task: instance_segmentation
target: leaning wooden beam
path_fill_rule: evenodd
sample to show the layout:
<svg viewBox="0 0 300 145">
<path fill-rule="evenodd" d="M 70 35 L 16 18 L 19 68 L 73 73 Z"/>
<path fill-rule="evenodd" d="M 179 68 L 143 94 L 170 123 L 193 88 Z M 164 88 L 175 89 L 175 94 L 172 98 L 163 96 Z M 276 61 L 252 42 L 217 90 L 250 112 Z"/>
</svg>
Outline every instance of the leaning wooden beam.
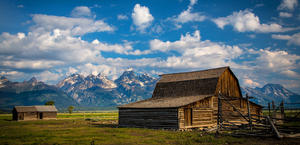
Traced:
<svg viewBox="0 0 300 145">
<path fill-rule="evenodd" d="M 268 110 L 269 116 L 271 116 L 271 112 L 270 109 L 271 111 L 270 103 L 268 103 Z"/>
<path fill-rule="evenodd" d="M 300 133 L 296 133 L 298 134 L 283 134 L 284 137 L 293 138 L 300 138 Z"/>
<path fill-rule="evenodd" d="M 271 125 L 272 128 L 276 134 L 277 139 L 278 138 L 282 138 L 284 136 L 280 135 L 280 134 L 273 122 L 270 118 L 271 117 L 267 117 L 268 121 Z"/>
<path fill-rule="evenodd" d="M 217 124 L 217 135 L 222 127 L 222 103 L 220 94 L 219 92 L 218 99 L 218 109 Z"/>
<path fill-rule="evenodd" d="M 251 115 L 249 102 L 249 98 L 248 94 L 246 94 L 247 106 L 248 113 L 249 125 L 251 132 L 252 130 L 252 122 Z"/>
<path fill-rule="evenodd" d="M 219 95 L 221 99 L 225 100 L 225 101 L 233 107 L 235 111 L 237 111 L 245 120 L 249 122 L 249 121 L 246 116 L 243 115 L 238 109 L 239 108 L 237 108 L 229 101 L 224 97 L 223 97 L 220 95 Z"/>
</svg>

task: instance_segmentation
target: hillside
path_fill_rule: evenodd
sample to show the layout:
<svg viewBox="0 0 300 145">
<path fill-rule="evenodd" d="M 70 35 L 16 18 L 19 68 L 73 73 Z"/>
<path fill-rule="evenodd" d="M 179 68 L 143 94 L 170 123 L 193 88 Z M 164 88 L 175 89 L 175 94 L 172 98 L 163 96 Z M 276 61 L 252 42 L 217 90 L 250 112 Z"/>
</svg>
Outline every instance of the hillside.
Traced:
<svg viewBox="0 0 300 145">
<path fill-rule="evenodd" d="M 1 77 L 0 98 L 0 110 L 7 112 L 7 111 L 11 111 L 12 107 L 18 105 L 42 105 L 51 100 L 55 102 L 56 107 L 60 110 L 64 109 L 70 105 L 78 106 L 78 104 L 74 99 L 70 98 L 67 94 L 60 90 L 56 87 L 51 85 L 48 85 L 42 82 L 38 82 L 35 78 L 30 79 L 29 81 L 19 82 L 11 82 L 4 77 Z"/>
</svg>

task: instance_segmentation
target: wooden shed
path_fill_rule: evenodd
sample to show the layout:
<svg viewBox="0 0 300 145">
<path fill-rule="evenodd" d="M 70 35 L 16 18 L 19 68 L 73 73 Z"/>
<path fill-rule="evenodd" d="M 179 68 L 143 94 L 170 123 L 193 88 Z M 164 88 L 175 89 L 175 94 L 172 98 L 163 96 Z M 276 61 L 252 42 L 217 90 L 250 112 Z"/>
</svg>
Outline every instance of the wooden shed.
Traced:
<svg viewBox="0 0 300 145">
<path fill-rule="evenodd" d="M 153 92 L 152 98 L 124 105 L 118 106 L 119 110 L 119 127 L 162 128 L 181 129 L 216 126 L 219 113 L 218 112 L 222 107 L 223 120 L 236 121 L 243 121 L 243 119 L 238 112 L 235 111 L 236 109 L 245 114 L 247 113 L 247 106 L 246 108 L 247 101 L 242 96 L 238 80 L 229 67 L 224 67 L 199 71 L 179 73 L 167 74 L 162 75 Z M 250 101 L 251 114 L 261 115 L 262 106 L 256 104 Z M 219 101 L 220 95 L 230 100 L 230 104 L 224 100 Z M 234 105 L 235 109 L 231 106 Z"/>
<path fill-rule="evenodd" d="M 13 116 L 13 120 L 19 121 L 20 120 L 32 120 L 49 119 L 56 119 L 57 114 L 57 110 L 55 106 L 51 105 L 45 105 L 43 106 L 16 106 L 14 107 L 12 112 Z"/>
</svg>

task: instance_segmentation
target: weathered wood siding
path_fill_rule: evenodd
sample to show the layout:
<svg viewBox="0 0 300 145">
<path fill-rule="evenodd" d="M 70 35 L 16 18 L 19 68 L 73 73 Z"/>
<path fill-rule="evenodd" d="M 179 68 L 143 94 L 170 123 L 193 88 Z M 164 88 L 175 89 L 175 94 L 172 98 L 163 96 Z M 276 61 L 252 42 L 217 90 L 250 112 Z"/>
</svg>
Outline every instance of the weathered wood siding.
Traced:
<svg viewBox="0 0 300 145">
<path fill-rule="evenodd" d="M 161 83 L 157 83 L 154 91 L 152 96 L 153 98 L 158 97 L 168 97 L 187 96 L 195 96 L 200 95 L 213 94 L 215 91 L 215 84 L 217 84 L 218 80 L 218 78 L 209 78 L 207 79 L 189 80 L 174 82 Z"/>
<path fill-rule="evenodd" d="M 43 116 L 42 119 L 56 119 L 57 115 L 57 112 L 17 112 L 13 111 L 13 120 L 39 120 L 40 118 L 40 113 L 44 114 L 41 116 Z"/>
<path fill-rule="evenodd" d="M 217 123 L 218 103 L 218 96 L 217 96 L 219 92 L 225 96 L 235 97 L 240 99 L 234 100 L 230 100 L 230 103 L 234 105 L 241 112 L 246 116 L 248 112 L 247 107 L 246 100 L 242 98 L 239 85 L 238 80 L 232 72 L 228 69 L 226 69 L 220 77 L 218 81 L 217 88 L 215 92 L 216 96 L 212 97 L 213 99 L 213 121 Z M 244 121 L 244 120 L 237 111 L 235 111 L 233 107 L 228 103 L 224 100 L 222 100 L 222 116 L 224 120 L 232 121 L 239 120 Z M 261 108 L 257 105 L 253 103 L 250 103 L 250 108 L 251 114 L 261 115 Z"/>
<path fill-rule="evenodd" d="M 43 112 L 43 119 L 56 119 L 57 113 L 58 112 Z"/>
<path fill-rule="evenodd" d="M 238 81 L 237 79 L 232 72 L 228 69 L 226 69 L 220 77 L 218 81 L 217 88 L 216 86 L 215 94 L 218 94 L 219 92 L 219 91 L 223 94 L 227 96 L 236 97 L 242 97 L 241 94 Z"/>
<path fill-rule="evenodd" d="M 24 113 L 20 113 L 24 115 L 23 121 L 24 120 L 36 120 L 37 118 L 37 112 L 22 112 Z"/>
<path fill-rule="evenodd" d="M 119 126 L 122 127 L 128 127 L 149 128 L 161 128 L 178 129 L 178 113 L 177 108 L 156 108 L 152 109 L 144 108 L 146 109 L 132 108 L 119 108 Z"/>
<path fill-rule="evenodd" d="M 178 117 L 179 123 L 178 121 L 179 127 L 180 129 L 193 128 L 201 127 L 205 127 L 212 126 L 214 122 L 213 119 L 213 111 L 212 107 L 213 107 L 212 101 L 212 97 L 209 97 L 191 104 L 185 106 L 178 109 Z M 185 118 L 186 120 L 186 115 L 184 110 L 188 108 L 189 110 L 190 108 L 192 112 L 191 119 L 192 119 L 191 124 L 187 124 Z"/>
</svg>

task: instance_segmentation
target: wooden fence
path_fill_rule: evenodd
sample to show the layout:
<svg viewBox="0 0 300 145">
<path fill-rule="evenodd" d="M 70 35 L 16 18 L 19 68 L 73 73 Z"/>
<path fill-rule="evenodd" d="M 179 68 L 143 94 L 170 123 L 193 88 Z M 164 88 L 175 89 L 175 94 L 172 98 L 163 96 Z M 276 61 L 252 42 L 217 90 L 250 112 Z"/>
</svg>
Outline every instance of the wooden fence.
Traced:
<svg viewBox="0 0 300 145">
<path fill-rule="evenodd" d="M 270 137 L 274 136 L 278 138 L 289 137 L 300 137 L 300 126 L 286 125 L 283 124 L 288 124 L 292 122 L 299 121 L 300 111 L 293 116 L 286 117 L 285 112 L 284 103 L 282 102 L 276 107 L 273 101 L 272 108 L 269 102 L 268 109 L 268 115 L 263 115 L 251 114 L 250 106 L 249 101 L 252 97 L 246 95 L 247 107 L 247 114 L 243 114 L 241 110 L 231 102 L 235 98 L 226 96 L 219 93 L 218 98 L 218 107 L 217 130 L 217 134 L 223 131 L 230 131 L 233 136 L 251 136 Z M 232 121 L 226 120 L 222 113 L 222 107 L 223 103 L 229 104 L 233 109 L 243 119 L 240 121 Z"/>
</svg>

